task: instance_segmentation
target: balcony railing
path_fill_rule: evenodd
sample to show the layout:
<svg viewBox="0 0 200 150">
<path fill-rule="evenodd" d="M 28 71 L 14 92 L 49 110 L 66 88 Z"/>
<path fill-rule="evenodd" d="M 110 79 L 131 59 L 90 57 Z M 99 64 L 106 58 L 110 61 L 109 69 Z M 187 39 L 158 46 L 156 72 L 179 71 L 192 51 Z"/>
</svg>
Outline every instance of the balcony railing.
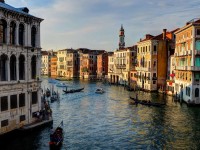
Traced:
<svg viewBox="0 0 200 150">
<path fill-rule="evenodd" d="M 139 71 L 145 71 L 150 72 L 151 70 L 151 68 L 140 67 L 136 67 L 136 70 Z"/>
<path fill-rule="evenodd" d="M 200 67 L 198 66 L 175 66 L 175 70 L 182 70 L 195 71 L 200 71 Z"/>
<path fill-rule="evenodd" d="M 191 55 L 192 54 L 192 50 L 186 50 L 179 52 L 175 52 L 174 55 L 175 57 L 180 56 L 184 56 Z"/>
<path fill-rule="evenodd" d="M 119 64 L 115 65 L 117 69 L 121 69 L 126 68 L 126 64 Z"/>
</svg>

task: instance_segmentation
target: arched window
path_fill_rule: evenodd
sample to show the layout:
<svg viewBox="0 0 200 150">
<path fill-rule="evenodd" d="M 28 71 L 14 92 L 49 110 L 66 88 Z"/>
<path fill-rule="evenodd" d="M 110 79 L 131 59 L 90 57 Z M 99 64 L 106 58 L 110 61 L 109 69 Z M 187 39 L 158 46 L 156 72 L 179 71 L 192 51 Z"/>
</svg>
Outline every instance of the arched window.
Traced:
<svg viewBox="0 0 200 150">
<path fill-rule="evenodd" d="M 7 55 L 4 54 L 0 56 L 0 80 L 3 81 L 7 81 L 8 79 L 7 75 L 9 74 L 7 74 L 8 70 L 8 59 Z"/>
<path fill-rule="evenodd" d="M 32 56 L 31 63 L 31 75 L 32 79 L 36 79 L 36 66 L 37 68 L 36 61 L 36 56 Z"/>
<path fill-rule="evenodd" d="M 35 47 L 36 45 L 36 29 L 34 25 L 31 30 L 31 43 L 32 47 Z"/>
<path fill-rule="evenodd" d="M 16 25 L 14 21 L 13 20 L 10 24 L 10 44 L 15 44 L 15 37 Z"/>
<path fill-rule="evenodd" d="M 19 26 L 19 45 L 23 46 L 24 44 L 24 26 L 25 25 L 21 24 Z"/>
<path fill-rule="evenodd" d="M 10 58 L 10 80 L 16 80 L 16 59 L 15 55 L 12 55 Z"/>
<path fill-rule="evenodd" d="M 0 22 L 0 43 L 6 43 L 6 34 L 7 26 L 7 22 L 5 20 L 1 19 Z"/>
<path fill-rule="evenodd" d="M 20 55 L 19 58 L 19 80 L 25 80 L 25 59 L 24 55 Z"/>
<path fill-rule="evenodd" d="M 199 88 L 196 88 L 195 91 L 195 97 L 199 97 Z"/>
</svg>

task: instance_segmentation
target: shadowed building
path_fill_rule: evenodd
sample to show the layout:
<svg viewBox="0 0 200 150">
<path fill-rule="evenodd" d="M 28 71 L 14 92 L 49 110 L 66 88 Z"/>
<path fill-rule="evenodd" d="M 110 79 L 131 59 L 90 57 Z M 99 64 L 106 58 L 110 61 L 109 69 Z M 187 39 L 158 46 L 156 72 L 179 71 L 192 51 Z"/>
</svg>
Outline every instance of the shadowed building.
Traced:
<svg viewBox="0 0 200 150">
<path fill-rule="evenodd" d="M 2 134 L 13 130 L 19 128 L 24 125 L 29 124 L 37 120 L 33 114 L 41 109 L 41 89 L 40 70 L 41 58 L 40 35 L 40 24 L 43 19 L 38 18 L 29 14 L 29 10 L 25 7 L 19 8 L 15 8 L 7 4 L 1 0 L 0 3 L 0 134 Z"/>
</svg>

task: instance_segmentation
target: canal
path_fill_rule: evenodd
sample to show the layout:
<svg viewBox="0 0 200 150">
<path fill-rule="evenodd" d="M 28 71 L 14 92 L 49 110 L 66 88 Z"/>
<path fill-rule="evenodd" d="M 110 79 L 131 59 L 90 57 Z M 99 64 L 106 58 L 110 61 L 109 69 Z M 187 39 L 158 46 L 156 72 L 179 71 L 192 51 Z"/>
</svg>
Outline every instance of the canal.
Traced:
<svg viewBox="0 0 200 150">
<path fill-rule="evenodd" d="M 62 148 L 63 150 L 68 149 L 77 150 L 82 149 L 86 150 L 115 149 L 198 149 L 200 144 L 200 108 L 196 108 L 188 107 L 184 104 L 177 103 L 173 101 L 172 97 L 165 97 L 162 95 L 146 93 L 142 92 L 138 92 L 138 99 L 150 99 L 153 101 L 165 102 L 168 104 L 162 108 L 156 107 L 151 107 L 140 105 L 133 105 L 129 97 L 130 96 L 135 96 L 135 93 L 127 91 L 121 86 L 113 86 L 102 84 L 101 82 L 79 81 L 65 81 L 69 86 L 77 88 L 81 87 L 85 88 L 83 92 L 68 94 L 64 94 L 61 88 L 54 86 L 54 89 L 59 92 L 61 97 L 60 101 L 56 102 L 50 104 L 53 111 L 54 126 L 57 126 L 63 119 L 64 125 L 64 143 Z M 50 126 L 48 126 L 32 133 L 28 133 L 23 135 L 5 139 L 0 141 L 0 149 L 5 150 L 49 150 L 48 143 L 50 130 Z M 106 92 L 103 94 L 95 94 L 95 90 L 99 87 L 103 88 Z M 42 83 L 42 88 L 46 88 L 51 86 L 45 78 Z"/>
</svg>

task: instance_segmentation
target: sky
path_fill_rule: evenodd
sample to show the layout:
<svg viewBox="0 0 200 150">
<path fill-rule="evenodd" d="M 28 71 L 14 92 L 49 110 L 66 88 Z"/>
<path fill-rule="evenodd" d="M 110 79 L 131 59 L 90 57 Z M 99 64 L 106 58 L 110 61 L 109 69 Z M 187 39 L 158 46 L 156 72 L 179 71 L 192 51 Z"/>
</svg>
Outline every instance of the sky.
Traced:
<svg viewBox="0 0 200 150">
<path fill-rule="evenodd" d="M 119 31 L 122 23 L 125 31 L 125 43 L 127 47 L 135 45 L 139 40 L 144 38 L 146 34 L 156 35 L 161 34 L 163 29 L 170 31 L 184 26 L 186 22 L 191 20 L 194 18 L 200 18 L 199 12 L 200 6 L 200 1 L 198 0 L 156 0 L 5 0 L 6 3 L 14 7 L 28 7 L 30 14 L 45 20 L 41 24 L 41 46 L 43 50 L 58 50 L 68 48 L 85 48 L 110 51 L 114 51 L 118 48 L 119 36 Z"/>
</svg>

